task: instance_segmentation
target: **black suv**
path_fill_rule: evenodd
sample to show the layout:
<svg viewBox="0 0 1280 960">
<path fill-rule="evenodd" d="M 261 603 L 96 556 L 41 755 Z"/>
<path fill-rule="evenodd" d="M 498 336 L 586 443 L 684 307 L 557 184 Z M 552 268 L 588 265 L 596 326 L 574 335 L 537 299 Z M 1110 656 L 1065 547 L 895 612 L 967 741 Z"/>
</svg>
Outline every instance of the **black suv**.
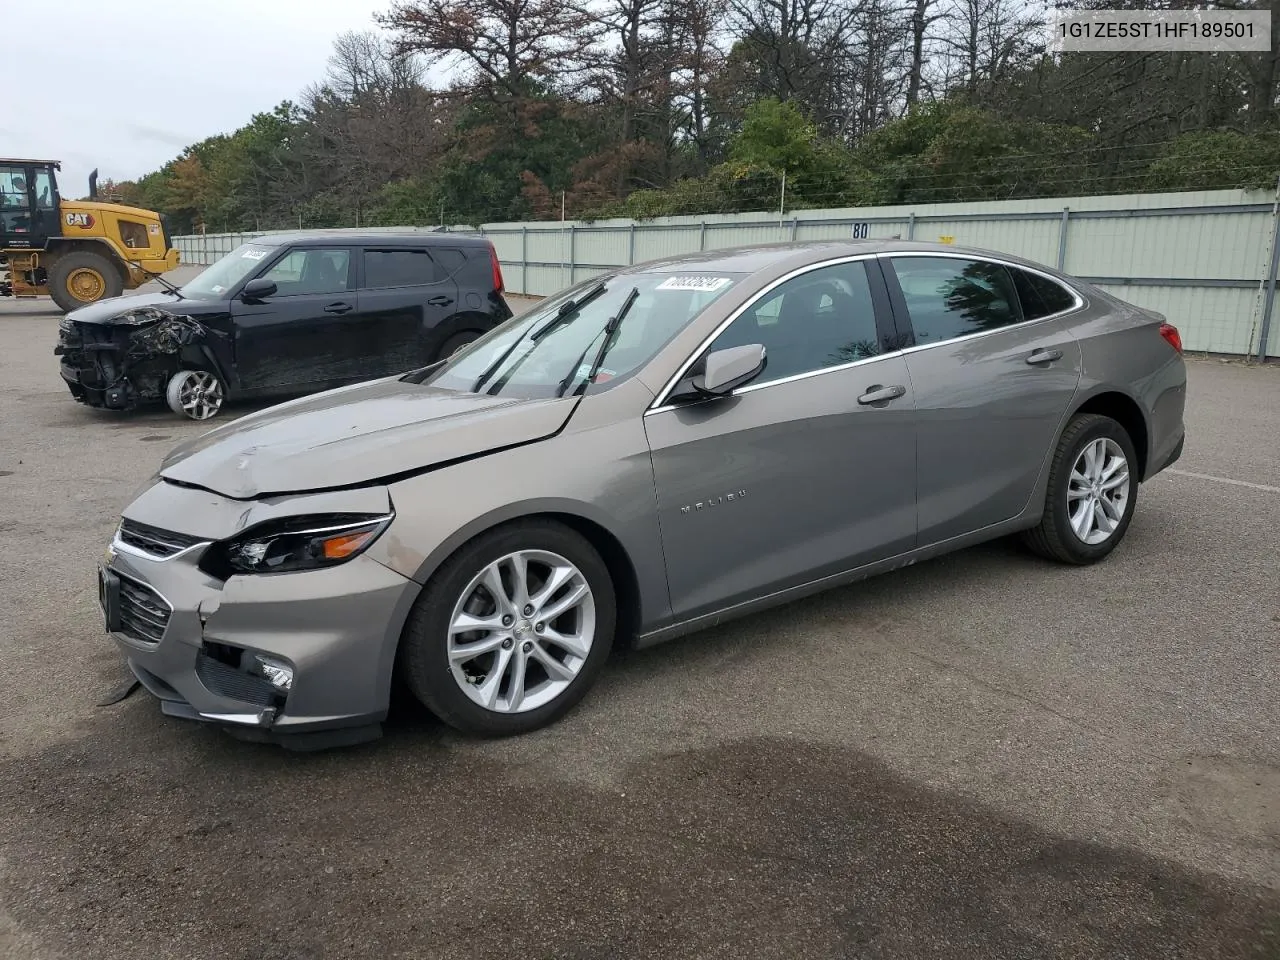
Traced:
<svg viewBox="0 0 1280 960">
<path fill-rule="evenodd" d="M 504 299 L 501 269 L 493 246 L 485 238 L 446 233 L 329 231 L 268 236 L 243 244 L 180 288 L 168 284 L 165 292 L 104 300 L 73 311 L 63 319 L 56 354 L 61 357 L 61 374 L 76 400 L 98 408 L 130 409 L 141 403 L 165 400 L 175 413 L 201 420 L 215 416 L 227 399 L 305 394 L 419 368 L 443 359 L 513 315 Z"/>
</svg>

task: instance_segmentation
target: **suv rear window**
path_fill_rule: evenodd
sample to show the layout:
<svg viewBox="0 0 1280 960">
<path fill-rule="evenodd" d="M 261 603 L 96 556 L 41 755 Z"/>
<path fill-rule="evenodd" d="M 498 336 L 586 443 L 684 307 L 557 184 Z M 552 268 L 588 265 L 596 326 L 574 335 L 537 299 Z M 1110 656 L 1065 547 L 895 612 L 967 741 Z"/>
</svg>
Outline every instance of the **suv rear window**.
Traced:
<svg viewBox="0 0 1280 960">
<path fill-rule="evenodd" d="M 449 272 L 440 269 L 430 253 L 425 248 L 411 249 L 367 249 L 364 254 L 365 277 L 364 286 L 372 289 L 431 284 L 444 278 Z"/>
</svg>

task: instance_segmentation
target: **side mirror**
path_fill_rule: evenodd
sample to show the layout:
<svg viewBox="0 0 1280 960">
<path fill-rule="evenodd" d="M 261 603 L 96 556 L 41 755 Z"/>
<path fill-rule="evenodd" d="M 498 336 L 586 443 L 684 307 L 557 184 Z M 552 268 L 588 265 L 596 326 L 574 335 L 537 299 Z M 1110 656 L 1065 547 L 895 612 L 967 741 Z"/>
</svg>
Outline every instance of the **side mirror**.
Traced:
<svg viewBox="0 0 1280 960">
<path fill-rule="evenodd" d="M 707 355 L 703 377 L 694 380 L 693 387 L 701 393 L 722 396 L 751 381 L 764 370 L 766 363 L 765 347 L 760 344 L 749 344 L 715 351 Z"/>
<path fill-rule="evenodd" d="M 263 278 L 257 278 L 247 282 L 242 290 L 241 298 L 247 300 L 259 300 L 270 296 L 277 292 L 277 284 L 273 281 Z"/>
<path fill-rule="evenodd" d="M 765 368 L 767 361 L 765 347 L 760 344 L 748 344 L 711 352 L 694 368 L 699 373 L 682 381 L 669 399 L 676 401 L 695 400 L 726 395 L 756 378 Z"/>
</svg>

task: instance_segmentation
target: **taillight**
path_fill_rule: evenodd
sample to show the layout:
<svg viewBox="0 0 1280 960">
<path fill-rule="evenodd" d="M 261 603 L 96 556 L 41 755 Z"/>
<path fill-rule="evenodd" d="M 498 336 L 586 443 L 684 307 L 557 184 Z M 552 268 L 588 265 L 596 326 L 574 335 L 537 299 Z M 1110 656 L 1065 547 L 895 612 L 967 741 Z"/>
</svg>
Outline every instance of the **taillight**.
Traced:
<svg viewBox="0 0 1280 960">
<path fill-rule="evenodd" d="M 495 289 L 498 293 L 503 293 L 505 289 L 501 267 L 496 250 L 491 242 L 489 246 L 492 267 L 493 281 Z"/>
<path fill-rule="evenodd" d="M 1159 331 L 1161 336 L 1180 354 L 1183 352 L 1183 346 L 1179 332 L 1176 327 L 1166 322 L 1160 324 Z"/>
</svg>

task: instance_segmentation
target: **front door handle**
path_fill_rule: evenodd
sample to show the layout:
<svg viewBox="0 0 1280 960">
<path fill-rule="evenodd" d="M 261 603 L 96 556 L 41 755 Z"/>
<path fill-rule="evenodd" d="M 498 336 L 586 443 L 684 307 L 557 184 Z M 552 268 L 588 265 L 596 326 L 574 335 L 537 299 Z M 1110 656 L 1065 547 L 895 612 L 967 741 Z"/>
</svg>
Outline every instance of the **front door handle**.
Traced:
<svg viewBox="0 0 1280 960">
<path fill-rule="evenodd" d="M 334 314 L 343 314 L 352 310 L 352 305 L 344 302 L 335 302 L 324 307 L 324 312 Z"/>
<path fill-rule="evenodd" d="M 452 298 L 441 295 L 430 298 L 425 302 L 429 305 L 440 306 L 445 306 L 450 304 L 453 302 Z"/>
<path fill-rule="evenodd" d="M 867 388 L 867 392 L 858 398 L 858 403 L 864 405 L 883 405 L 906 394 L 906 387 L 901 385 L 884 386 L 877 384 Z"/>
<path fill-rule="evenodd" d="M 1046 364 L 1061 359 L 1063 355 L 1062 351 L 1057 349 L 1049 350 L 1038 348 L 1031 353 L 1026 359 L 1026 363 L 1032 365 Z"/>
</svg>

